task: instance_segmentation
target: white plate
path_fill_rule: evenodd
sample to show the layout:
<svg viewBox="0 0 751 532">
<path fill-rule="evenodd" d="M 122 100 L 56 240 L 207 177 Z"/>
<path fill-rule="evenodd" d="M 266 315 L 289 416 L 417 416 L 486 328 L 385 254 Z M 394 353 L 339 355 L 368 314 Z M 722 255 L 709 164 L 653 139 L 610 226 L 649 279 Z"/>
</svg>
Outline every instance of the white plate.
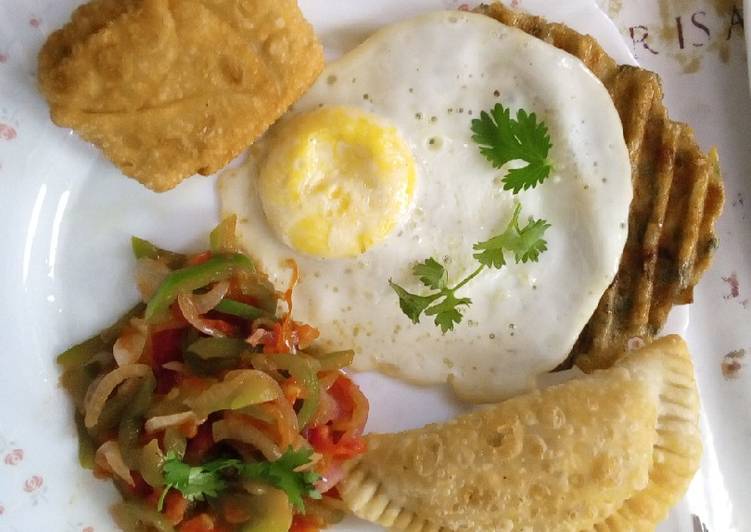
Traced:
<svg viewBox="0 0 751 532">
<path fill-rule="evenodd" d="M 3 258 L 0 262 L 0 292 L 6 308 L 0 340 L 4 353 L 0 361 L 0 531 L 52 531 L 99 532 L 113 529 L 106 509 L 116 496 L 109 483 L 98 481 L 78 466 L 75 456 L 76 442 L 69 402 L 57 385 L 59 373 L 53 362 L 56 353 L 104 326 L 135 300 L 129 242 L 132 233 L 178 249 L 197 249 L 204 244 L 207 231 L 218 221 L 213 178 L 194 177 L 169 193 L 156 195 L 121 175 L 97 151 L 69 132 L 52 126 L 46 106 L 35 88 L 35 57 L 46 35 L 67 20 L 76 0 L 5 0 L 0 7 L 0 208 Z M 341 0 L 302 0 L 300 4 L 319 32 L 331 58 L 347 50 L 380 25 L 426 10 L 457 7 L 459 2 L 435 0 L 387 0 L 364 2 Z M 371 400 L 370 430 L 398 430 L 449 417 L 461 409 L 440 389 L 417 389 L 377 375 L 359 375 L 359 380 Z M 547 1 L 526 0 L 522 6 L 592 34 L 622 63 L 635 62 L 617 30 L 592 0 Z M 720 499 L 704 498 L 702 491 L 716 488 L 718 471 L 712 439 L 708 439 L 705 468 L 692 489 L 693 496 L 681 503 L 661 530 L 688 531 L 692 513 L 699 513 L 707 523 L 728 511 L 723 505 L 741 494 L 721 494 Z M 351 519 L 337 529 L 361 531 L 375 529 Z M 674 318 L 673 329 L 681 331 L 688 322 L 685 310 Z M 751 423 L 747 415 L 738 420 L 751 433 Z"/>
</svg>

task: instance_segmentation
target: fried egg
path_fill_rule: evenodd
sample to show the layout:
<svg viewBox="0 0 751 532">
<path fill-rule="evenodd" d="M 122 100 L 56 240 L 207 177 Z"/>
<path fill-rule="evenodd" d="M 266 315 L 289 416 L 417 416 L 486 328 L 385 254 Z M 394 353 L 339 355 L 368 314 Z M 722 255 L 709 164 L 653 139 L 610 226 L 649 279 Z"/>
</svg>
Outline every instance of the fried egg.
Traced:
<svg viewBox="0 0 751 532">
<path fill-rule="evenodd" d="M 356 370 L 376 370 L 420 384 L 450 383 L 460 398 L 477 402 L 493 401 L 529 389 L 538 375 L 552 369 L 564 360 L 616 272 L 627 234 L 627 217 L 632 194 L 630 165 L 619 116 L 604 86 L 578 59 L 516 29 L 477 14 L 451 11 L 427 14 L 386 27 L 327 68 L 307 94 L 251 150 L 247 164 L 223 174 L 220 183 L 222 215 L 237 214 L 240 240 L 273 282 L 283 288 L 289 279 L 288 258 L 297 261 L 301 277 L 294 294 L 294 317 L 320 328 L 322 344 L 331 350 L 354 347 Z M 412 274 L 413 265 L 431 256 L 446 266 L 451 285 L 478 268 L 472 245 L 504 231 L 518 200 L 524 217 L 544 218 L 551 225 L 545 235 L 548 248 L 537 261 L 484 270 L 456 293 L 471 300 L 460 323 L 444 334 L 428 315 L 415 324 L 403 313 L 389 279 L 418 294 L 427 291 Z M 495 170 L 472 139 L 471 120 L 500 102 L 511 109 L 532 112 L 547 125 L 551 139 L 552 174 L 543 184 L 515 195 L 503 189 L 502 178 L 514 162 Z"/>
</svg>

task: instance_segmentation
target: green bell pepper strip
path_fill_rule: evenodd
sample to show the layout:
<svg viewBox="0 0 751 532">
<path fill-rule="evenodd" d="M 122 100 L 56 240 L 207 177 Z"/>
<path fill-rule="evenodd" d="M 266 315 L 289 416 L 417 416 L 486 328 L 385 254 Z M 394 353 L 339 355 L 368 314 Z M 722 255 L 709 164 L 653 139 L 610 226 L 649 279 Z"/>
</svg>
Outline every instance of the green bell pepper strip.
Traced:
<svg viewBox="0 0 751 532">
<path fill-rule="evenodd" d="M 213 384 L 204 390 L 198 395 L 185 401 L 199 419 L 203 419 L 213 412 L 231 409 L 233 410 L 278 399 L 284 395 L 277 382 L 271 377 L 265 373 L 257 370 L 239 370 L 232 375 L 228 375 L 223 381 Z"/>
<path fill-rule="evenodd" d="M 263 316 L 273 318 L 272 314 L 265 311 L 254 306 L 231 299 L 225 298 L 215 307 L 215 310 L 227 314 L 240 317 L 249 320 L 253 320 Z"/>
<path fill-rule="evenodd" d="M 247 256 L 239 254 L 213 256 L 205 262 L 197 265 L 189 266 L 171 272 L 162 283 L 147 304 L 144 317 L 146 321 L 152 323 L 163 314 L 176 299 L 180 292 L 189 292 L 228 278 L 240 271 L 254 271 L 254 264 Z"/>
<path fill-rule="evenodd" d="M 227 253 L 236 252 L 238 248 L 236 237 L 236 231 L 237 215 L 231 215 L 220 222 L 211 232 L 209 236 L 210 250 L 214 253 Z"/>
<path fill-rule="evenodd" d="M 136 468 L 140 457 L 139 452 L 139 440 L 143 426 L 143 416 L 151 404 L 156 386 L 156 380 L 153 374 L 149 373 L 143 377 L 141 383 L 129 404 L 123 412 L 119 425 L 118 436 L 118 443 L 125 463 L 131 468 Z"/>
<path fill-rule="evenodd" d="M 83 416 L 79 413 L 75 413 L 75 420 L 78 437 L 78 455 L 79 463 L 83 468 L 93 470 L 95 463 L 95 443 L 86 428 L 84 423 Z"/>
<path fill-rule="evenodd" d="M 133 501 L 123 502 L 113 505 L 111 512 L 115 522 L 123 530 L 129 532 L 134 532 L 144 530 L 154 530 L 158 532 L 175 532 L 174 528 L 168 521 L 167 517 L 154 509 L 148 507 L 145 503 L 141 503 Z"/>
<path fill-rule="evenodd" d="M 187 347 L 188 351 L 197 355 L 202 359 L 229 358 L 236 358 L 251 348 L 243 339 L 234 338 L 206 337 L 208 338 L 201 338 L 192 343 Z"/>
<path fill-rule="evenodd" d="M 108 398 L 95 426 L 88 430 L 95 439 L 99 440 L 107 437 L 113 430 L 117 430 L 123 415 L 133 400 L 137 393 L 139 388 L 134 388 L 126 393 L 115 392 L 110 398 Z M 125 383 L 127 387 L 131 383 Z"/>
<path fill-rule="evenodd" d="M 131 245 L 134 255 L 137 259 L 146 258 L 157 260 L 162 260 L 169 267 L 173 269 L 182 267 L 187 259 L 186 255 L 166 250 L 161 248 L 146 240 L 133 236 L 131 239 Z"/>
<path fill-rule="evenodd" d="M 350 350 L 344 350 L 324 354 L 314 357 L 320 363 L 320 371 L 326 371 L 342 369 L 352 364 L 354 356 L 354 351 Z"/>
<path fill-rule="evenodd" d="M 252 496 L 248 499 L 249 505 L 249 510 L 252 516 L 251 520 L 240 527 L 240 532 L 287 532 L 292 524 L 293 516 L 293 511 L 286 493 L 280 490 L 273 488 L 269 488 L 264 494 Z"/>
<path fill-rule="evenodd" d="M 62 365 L 65 369 L 83 365 L 98 353 L 107 349 L 107 343 L 102 340 L 101 336 L 98 334 L 71 347 L 59 355 L 56 360 L 58 364 Z"/>
<path fill-rule="evenodd" d="M 93 357 L 100 352 L 110 349 L 119 335 L 122 328 L 134 317 L 138 316 L 144 311 L 145 307 L 144 303 L 139 303 L 130 309 L 113 324 L 105 329 L 101 332 L 82 342 L 71 347 L 59 355 L 56 360 L 64 369 L 67 369 L 85 364 Z"/>
<path fill-rule="evenodd" d="M 320 402 L 320 396 L 319 381 L 317 375 L 320 366 L 314 359 L 310 359 L 302 356 L 286 353 L 284 354 L 275 354 L 269 357 L 269 360 L 279 369 L 288 371 L 306 391 L 306 397 L 303 402 L 302 406 L 297 414 L 299 427 L 302 431 L 310 421 L 317 410 Z"/>
<path fill-rule="evenodd" d="M 186 351 L 183 356 L 183 361 L 193 374 L 202 377 L 219 377 L 224 372 L 236 368 L 238 364 L 238 358 L 224 358 L 204 359 L 192 352 Z"/>
<path fill-rule="evenodd" d="M 173 427 L 169 427 L 164 431 L 163 446 L 165 455 L 173 451 L 178 457 L 182 459 L 185 453 L 187 446 L 187 440 L 185 436 L 181 434 L 177 428 Z"/>
<path fill-rule="evenodd" d="M 89 387 L 96 378 L 99 373 L 99 364 L 90 363 L 88 364 L 70 367 L 65 370 L 60 379 L 60 383 L 64 389 L 68 392 L 77 408 L 82 410 L 85 397 Z"/>
<path fill-rule="evenodd" d="M 225 371 L 237 368 L 239 362 L 246 355 L 240 355 L 239 361 L 237 357 L 229 358 L 223 358 L 203 359 L 197 354 L 189 350 L 189 347 L 201 338 L 196 329 L 190 328 L 185 336 L 182 348 L 183 361 L 193 374 L 204 377 L 215 377 L 219 376 Z"/>
<path fill-rule="evenodd" d="M 244 295 L 253 297 L 257 307 L 267 312 L 272 317 L 276 315 L 278 301 L 276 292 L 274 287 L 264 275 L 257 273 L 244 273 L 238 276 L 237 281 L 241 291 Z"/>
</svg>

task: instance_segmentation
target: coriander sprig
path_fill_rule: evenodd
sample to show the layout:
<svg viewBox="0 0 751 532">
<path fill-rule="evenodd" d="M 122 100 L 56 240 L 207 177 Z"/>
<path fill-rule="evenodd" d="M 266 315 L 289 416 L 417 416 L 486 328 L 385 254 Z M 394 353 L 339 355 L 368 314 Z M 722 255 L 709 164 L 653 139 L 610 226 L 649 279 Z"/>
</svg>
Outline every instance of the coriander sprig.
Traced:
<svg viewBox="0 0 751 532">
<path fill-rule="evenodd" d="M 286 492 L 290 502 L 297 510 L 304 511 L 303 496 L 318 500 L 322 497 L 313 484 L 320 479 L 320 475 L 314 471 L 297 471 L 300 467 L 309 463 L 313 451 L 309 449 L 294 450 L 290 447 L 278 460 L 271 462 L 248 463 L 232 458 L 222 458 L 208 462 L 198 466 L 192 466 L 183 462 L 174 451 L 167 454 L 162 468 L 165 485 L 158 503 L 158 508 L 161 512 L 167 492 L 171 489 L 176 489 L 189 501 L 202 501 L 207 497 L 216 498 L 228 485 L 222 473 L 233 468 L 241 479 L 261 481 Z"/>
<path fill-rule="evenodd" d="M 543 238 L 545 231 L 551 226 L 544 220 L 531 218 L 524 227 L 519 227 L 519 218 L 521 211 L 521 204 L 517 203 L 511 219 L 503 232 L 485 241 L 476 243 L 473 248 L 476 252 L 473 256 L 480 263 L 478 267 L 453 287 L 449 286 L 446 267 L 431 257 L 417 264 L 412 269 L 412 274 L 426 287 L 433 291 L 423 295 L 412 293 L 390 280 L 389 284 L 398 296 L 400 308 L 413 323 L 419 323 L 422 314 L 434 317 L 434 322 L 444 334 L 460 323 L 463 317 L 461 308 L 469 306 L 472 302 L 468 297 L 457 297 L 456 292 L 487 268 L 499 269 L 508 263 L 505 253 L 510 253 L 516 263 L 537 262 L 539 255 L 547 249 L 547 243 Z"/>
<path fill-rule="evenodd" d="M 509 170 L 503 180 L 505 190 L 512 190 L 514 194 L 541 184 L 551 174 L 552 164 L 547 157 L 552 146 L 547 126 L 542 122 L 538 122 L 535 113 L 528 113 L 523 109 L 517 110 L 516 119 L 511 118 L 510 110 L 498 102 L 490 112 L 481 111 L 480 118 L 472 120 L 471 127 L 474 134 L 472 138 L 480 147 L 480 151 L 496 169 L 516 159 L 527 162 L 526 166 Z"/>
<path fill-rule="evenodd" d="M 454 287 L 449 286 L 446 268 L 432 257 L 413 266 L 412 273 L 426 287 L 433 291 L 423 295 L 412 293 L 390 280 L 389 284 L 398 296 L 400 308 L 413 323 L 418 323 L 422 315 L 434 316 L 434 322 L 444 334 L 454 328 L 463 318 L 462 309 L 472 304 L 471 298 L 457 297 L 456 292 L 487 268 L 500 269 L 508 263 L 506 253 L 511 254 L 515 263 L 537 262 L 541 253 L 547 250 L 547 242 L 543 237 L 550 225 L 547 221 L 530 217 L 528 222 L 523 228 L 518 224 L 522 206 L 517 202 L 511 220 L 503 232 L 487 240 L 474 244 L 474 258 L 481 264 Z M 504 190 L 511 190 L 513 194 L 535 187 L 543 182 L 551 173 L 552 165 L 548 158 L 551 144 L 547 126 L 542 122 L 538 122 L 535 114 L 519 109 L 514 120 L 511 116 L 510 110 L 499 103 L 488 112 L 483 111 L 478 119 L 471 121 L 472 138 L 479 146 L 480 151 L 496 169 L 514 160 L 527 161 L 527 166 L 510 169 L 502 180 Z"/>
<path fill-rule="evenodd" d="M 541 253 L 547 250 L 547 243 L 543 236 L 550 225 L 547 221 L 530 217 L 528 223 L 523 227 L 519 227 L 518 221 L 521 210 L 521 204 L 517 202 L 512 218 L 504 232 L 485 241 L 474 244 L 473 249 L 477 252 L 473 255 L 482 265 L 499 269 L 507 263 L 504 255 L 505 251 L 512 252 L 516 263 L 537 262 Z"/>
<path fill-rule="evenodd" d="M 483 270 L 485 266 L 479 267 L 454 287 L 449 287 L 447 283 L 447 273 L 444 266 L 431 257 L 413 267 L 412 272 L 425 286 L 434 290 L 434 292 L 426 295 L 419 295 L 409 292 L 389 279 L 389 284 L 398 295 L 400 308 L 414 323 L 418 323 L 422 314 L 434 316 L 434 323 L 441 328 L 443 333 L 453 329 L 454 324 L 460 323 L 463 315 L 458 307 L 471 305 L 471 298 L 456 298 L 455 293 Z"/>
</svg>

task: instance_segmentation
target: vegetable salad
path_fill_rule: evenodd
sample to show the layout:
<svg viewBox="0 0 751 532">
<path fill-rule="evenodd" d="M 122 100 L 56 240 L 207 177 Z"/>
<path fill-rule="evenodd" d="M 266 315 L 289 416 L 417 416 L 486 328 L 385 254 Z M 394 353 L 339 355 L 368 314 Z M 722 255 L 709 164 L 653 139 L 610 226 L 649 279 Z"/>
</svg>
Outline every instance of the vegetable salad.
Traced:
<svg viewBox="0 0 751 532">
<path fill-rule="evenodd" d="M 190 256 L 165 250 L 134 236 L 132 246 L 137 261 L 136 279 L 141 301 L 109 328 L 62 353 L 57 359 L 63 370 L 62 383 L 73 399 L 79 436 L 79 460 L 101 478 L 112 478 L 124 500 L 113 508 L 113 518 L 125 531 L 230 532 L 312 532 L 340 519 L 344 512 L 335 487 L 342 476 L 342 463 L 366 450 L 362 436 L 368 413 L 368 400 L 342 370 L 352 362 L 353 351 L 323 353 L 315 348 L 316 328 L 292 320 L 292 291 L 297 279 L 296 265 L 290 262 L 291 280 L 287 290 L 279 294 L 236 245 L 234 216 L 223 221 L 210 235 L 210 250 Z"/>
</svg>

